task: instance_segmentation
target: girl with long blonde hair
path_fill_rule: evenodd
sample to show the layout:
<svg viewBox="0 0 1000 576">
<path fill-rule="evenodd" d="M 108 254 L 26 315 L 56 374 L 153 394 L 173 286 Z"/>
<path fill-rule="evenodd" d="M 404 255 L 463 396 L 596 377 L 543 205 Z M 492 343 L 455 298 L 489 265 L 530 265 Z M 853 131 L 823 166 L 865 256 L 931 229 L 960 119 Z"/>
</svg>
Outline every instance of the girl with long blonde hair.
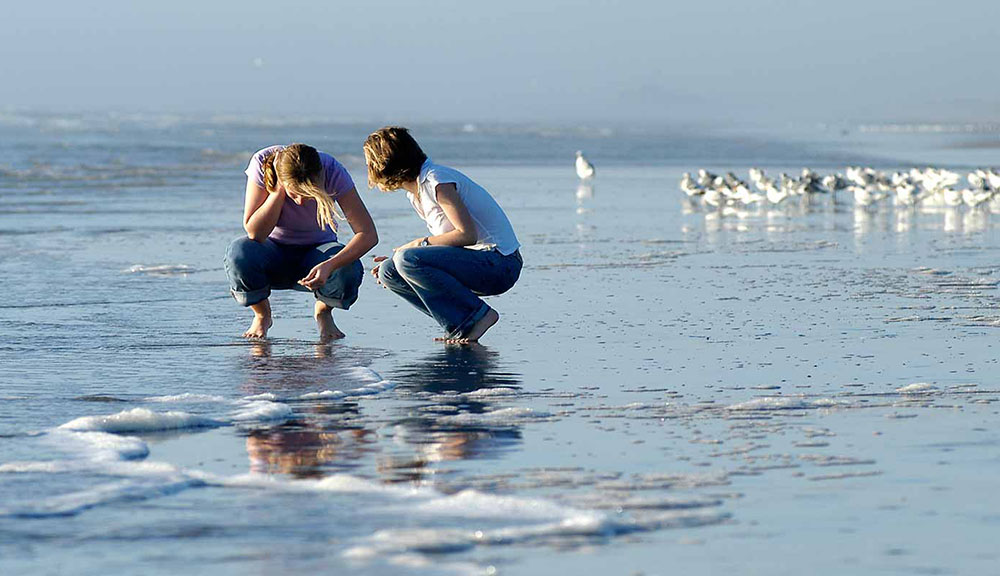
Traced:
<svg viewBox="0 0 1000 576">
<path fill-rule="evenodd" d="M 253 309 L 254 319 L 243 336 L 249 339 L 264 339 L 273 322 L 269 298 L 272 289 L 296 289 L 314 292 L 315 298 L 314 313 L 322 342 L 344 337 L 332 318 L 332 308 L 348 309 L 357 299 L 364 270 L 359 259 L 379 242 L 375 226 L 346 169 L 333 157 L 304 144 L 292 144 L 287 146 L 270 146 L 254 154 L 246 171 L 247 178 L 243 222 L 246 235 L 234 240 L 227 250 L 225 262 L 232 294 L 239 304 Z M 355 234 L 346 245 L 337 242 L 337 219 L 346 219 Z"/>
</svg>

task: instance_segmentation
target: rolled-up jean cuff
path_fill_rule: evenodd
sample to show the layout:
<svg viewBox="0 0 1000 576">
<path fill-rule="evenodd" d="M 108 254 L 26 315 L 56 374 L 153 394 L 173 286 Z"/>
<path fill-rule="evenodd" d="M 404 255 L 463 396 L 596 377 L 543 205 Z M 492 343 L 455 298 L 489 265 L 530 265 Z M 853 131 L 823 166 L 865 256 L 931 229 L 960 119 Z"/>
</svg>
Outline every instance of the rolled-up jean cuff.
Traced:
<svg viewBox="0 0 1000 576">
<path fill-rule="evenodd" d="M 323 295 L 318 291 L 314 291 L 315 298 L 320 301 L 333 308 L 348 310 L 351 304 L 346 303 L 341 299 L 328 297 Z"/>
<path fill-rule="evenodd" d="M 257 290 L 247 291 L 238 291 L 231 288 L 231 293 L 234 299 L 241 305 L 245 307 L 248 307 L 263 301 L 269 297 L 271 292 L 270 288 L 262 288 Z"/>
<path fill-rule="evenodd" d="M 447 338 L 461 338 L 466 335 L 469 331 L 479 320 L 483 318 L 490 309 L 490 307 L 484 302 L 481 306 L 454 330 L 448 334 Z"/>
</svg>

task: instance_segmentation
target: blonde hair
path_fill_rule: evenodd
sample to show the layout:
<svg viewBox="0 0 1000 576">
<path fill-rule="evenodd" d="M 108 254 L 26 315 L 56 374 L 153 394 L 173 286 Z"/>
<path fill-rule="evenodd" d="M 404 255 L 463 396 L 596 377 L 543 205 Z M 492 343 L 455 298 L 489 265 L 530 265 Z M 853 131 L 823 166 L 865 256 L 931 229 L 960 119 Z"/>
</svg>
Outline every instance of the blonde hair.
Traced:
<svg viewBox="0 0 1000 576">
<path fill-rule="evenodd" d="M 334 200 L 325 190 L 322 185 L 322 164 L 317 149 L 300 143 L 294 143 L 265 156 L 262 166 L 265 188 L 270 193 L 276 192 L 281 182 L 292 192 L 317 201 L 317 223 L 322 228 L 328 227 L 337 230 L 336 220 L 345 220 L 344 216 L 338 210 Z"/>
<path fill-rule="evenodd" d="M 369 187 L 377 186 L 385 192 L 401 188 L 403 183 L 416 180 L 427 157 L 406 128 L 398 126 L 386 126 L 369 135 L 363 146 L 366 161 Z"/>
</svg>

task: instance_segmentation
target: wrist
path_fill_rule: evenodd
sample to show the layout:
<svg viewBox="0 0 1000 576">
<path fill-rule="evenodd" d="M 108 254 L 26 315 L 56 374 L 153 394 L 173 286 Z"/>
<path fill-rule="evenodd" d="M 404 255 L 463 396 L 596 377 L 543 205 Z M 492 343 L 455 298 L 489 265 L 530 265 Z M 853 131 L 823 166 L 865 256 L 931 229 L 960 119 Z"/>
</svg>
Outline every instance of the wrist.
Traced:
<svg viewBox="0 0 1000 576">
<path fill-rule="evenodd" d="M 418 246 L 430 246 L 429 236 L 425 236 L 419 241 Z"/>
</svg>

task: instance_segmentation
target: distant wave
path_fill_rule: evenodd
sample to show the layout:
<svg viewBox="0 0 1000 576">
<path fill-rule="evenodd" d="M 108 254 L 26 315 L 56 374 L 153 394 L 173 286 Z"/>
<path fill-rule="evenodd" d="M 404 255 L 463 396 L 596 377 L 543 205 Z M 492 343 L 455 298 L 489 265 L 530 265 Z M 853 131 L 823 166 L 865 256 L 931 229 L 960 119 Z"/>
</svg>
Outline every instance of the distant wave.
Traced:
<svg viewBox="0 0 1000 576">
<path fill-rule="evenodd" d="M 895 123 L 873 124 L 862 124 L 857 127 L 858 131 L 864 133 L 985 133 L 1000 133 L 1000 123 L 989 122 L 981 123 Z"/>
</svg>

